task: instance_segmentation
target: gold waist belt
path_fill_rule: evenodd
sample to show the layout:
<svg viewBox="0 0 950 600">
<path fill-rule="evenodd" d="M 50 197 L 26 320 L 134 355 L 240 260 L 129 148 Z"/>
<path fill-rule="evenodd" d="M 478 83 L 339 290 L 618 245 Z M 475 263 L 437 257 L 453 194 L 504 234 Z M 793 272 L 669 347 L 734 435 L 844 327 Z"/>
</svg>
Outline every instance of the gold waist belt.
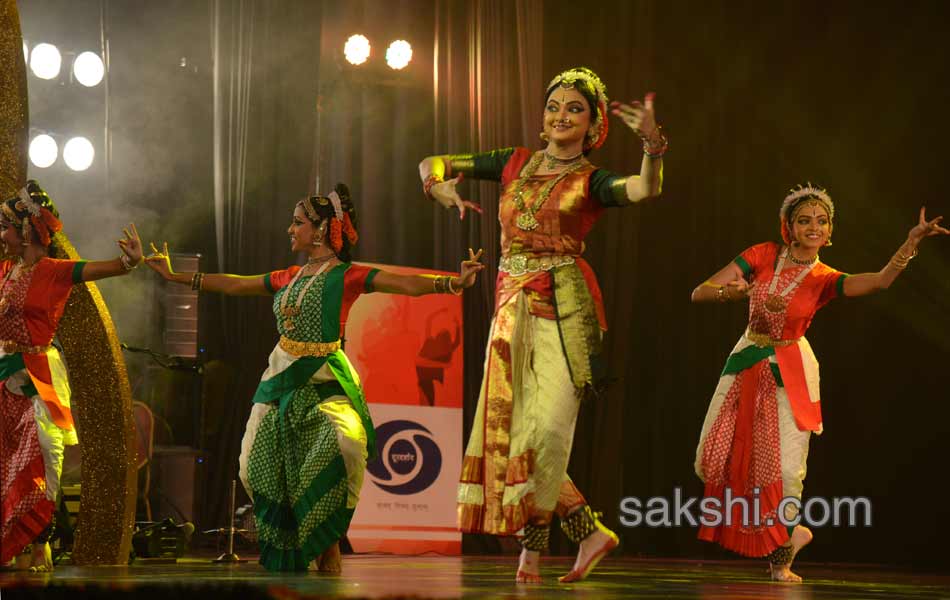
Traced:
<svg viewBox="0 0 950 600">
<path fill-rule="evenodd" d="M 28 354 L 44 354 L 49 351 L 52 345 L 27 346 L 11 340 L 0 340 L 0 349 L 6 354 L 13 354 L 17 353 Z"/>
<path fill-rule="evenodd" d="M 528 273 L 543 271 L 547 271 L 560 266 L 575 263 L 575 257 L 566 255 L 533 256 L 528 254 L 511 254 L 513 255 L 504 256 L 500 259 L 499 270 L 513 276 L 519 276 Z"/>
<path fill-rule="evenodd" d="M 745 337 L 754 344 L 759 347 L 766 347 L 770 346 L 775 347 L 781 347 L 793 345 L 798 343 L 799 339 L 789 340 L 780 340 L 771 338 L 768 334 L 761 333 L 757 333 L 747 330 L 745 333 Z"/>
<path fill-rule="evenodd" d="M 294 356 L 316 356 L 320 357 L 327 356 L 340 349 L 341 345 L 340 340 L 329 342 L 308 342 L 292 340 L 282 335 L 278 343 L 281 349 Z"/>
</svg>

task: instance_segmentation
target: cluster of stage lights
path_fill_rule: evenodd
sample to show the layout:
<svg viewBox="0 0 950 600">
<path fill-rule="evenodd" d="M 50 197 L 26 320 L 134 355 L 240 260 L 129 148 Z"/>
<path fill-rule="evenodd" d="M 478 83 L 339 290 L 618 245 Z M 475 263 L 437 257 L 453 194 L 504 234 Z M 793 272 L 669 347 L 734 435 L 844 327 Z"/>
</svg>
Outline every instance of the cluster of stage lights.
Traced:
<svg viewBox="0 0 950 600">
<path fill-rule="evenodd" d="M 39 79 L 52 80 L 59 77 L 63 61 L 61 52 L 54 44 L 40 43 L 30 49 L 24 41 L 24 59 L 33 74 Z M 74 80 L 86 87 L 93 87 L 102 82 L 105 72 L 103 61 L 95 52 L 86 51 L 78 54 L 73 61 L 72 72 Z M 75 171 L 84 171 L 90 167 L 95 157 L 94 147 L 88 139 L 80 136 L 69 139 L 63 146 L 62 152 L 63 160 L 69 168 Z M 59 156 L 59 145 L 53 137 L 45 133 L 34 136 L 29 144 L 29 158 L 36 167 L 47 168 L 53 165 Z"/>
<path fill-rule="evenodd" d="M 362 65 L 368 60 L 371 54 L 371 44 L 365 36 L 358 34 L 349 37 L 344 46 L 344 56 L 349 63 L 355 65 Z M 385 58 L 389 67 L 395 70 L 400 70 L 408 66 L 412 58 L 412 48 L 408 41 L 402 40 L 394 40 L 386 50 Z"/>
</svg>

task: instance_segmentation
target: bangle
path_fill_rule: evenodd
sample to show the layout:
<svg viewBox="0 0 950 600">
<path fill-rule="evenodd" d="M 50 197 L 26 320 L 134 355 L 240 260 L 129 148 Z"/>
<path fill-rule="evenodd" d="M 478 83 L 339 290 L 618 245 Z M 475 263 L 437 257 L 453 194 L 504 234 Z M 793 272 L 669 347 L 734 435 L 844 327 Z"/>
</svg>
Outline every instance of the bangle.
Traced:
<svg viewBox="0 0 950 600">
<path fill-rule="evenodd" d="M 447 277 L 448 288 L 448 292 L 453 294 L 460 297 L 463 293 L 464 289 L 455 290 L 452 284 L 453 277 Z"/>
<path fill-rule="evenodd" d="M 443 182 L 443 178 L 441 176 L 434 174 L 429 174 L 426 178 L 423 183 L 424 193 L 426 197 L 432 199 L 431 193 L 431 189 L 435 184 Z"/>
<path fill-rule="evenodd" d="M 904 270 L 908 265 L 910 261 L 918 255 L 918 249 L 915 248 L 913 253 L 908 256 L 903 254 L 900 250 L 891 258 L 890 263 L 896 270 Z"/>
<path fill-rule="evenodd" d="M 643 138 L 643 150 L 646 156 L 653 158 L 661 158 L 666 152 L 668 148 L 668 140 L 662 131 L 661 127 L 659 125 L 654 133 L 650 138 Z"/>
<path fill-rule="evenodd" d="M 131 259 L 125 254 L 122 254 L 118 256 L 120 263 L 125 270 L 125 271 L 129 272 L 133 270 L 138 267 L 138 263 L 134 264 L 131 263 Z"/>
<path fill-rule="evenodd" d="M 717 297 L 718 301 L 723 303 L 727 302 L 728 298 L 725 286 L 720 285 L 717 291 Z"/>
<path fill-rule="evenodd" d="M 203 276 L 204 274 L 200 272 L 195 272 L 192 278 L 191 285 L 191 290 L 200 292 L 202 288 L 203 280 Z"/>
</svg>

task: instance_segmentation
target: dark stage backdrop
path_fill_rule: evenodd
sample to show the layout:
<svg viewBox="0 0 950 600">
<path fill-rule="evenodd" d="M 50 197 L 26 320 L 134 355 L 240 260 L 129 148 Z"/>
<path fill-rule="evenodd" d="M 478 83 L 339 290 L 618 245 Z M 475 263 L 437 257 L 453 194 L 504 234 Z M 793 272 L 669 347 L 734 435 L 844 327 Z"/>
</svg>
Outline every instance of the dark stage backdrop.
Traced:
<svg viewBox="0 0 950 600">
<path fill-rule="evenodd" d="M 588 256 L 598 273 L 606 298 L 611 369 L 622 378 L 604 403 L 584 407 L 578 429 L 570 474 L 614 522 L 621 496 L 671 496 L 676 485 L 692 496 L 703 490 L 692 469 L 698 433 L 720 369 L 745 324 L 745 306 L 690 305 L 689 291 L 750 244 L 777 239 L 778 208 L 787 188 L 808 178 L 828 187 L 838 210 L 833 246 L 822 253 L 822 260 L 848 273 L 880 269 L 905 237 L 924 203 L 931 214 L 950 214 L 950 198 L 941 182 L 950 122 L 945 114 L 949 92 L 939 83 L 950 74 L 938 34 L 949 25 L 942 4 L 920 2 L 901 12 L 854 3 L 594 3 L 581 9 L 568 3 L 546 2 L 544 73 L 581 63 L 602 75 L 612 98 L 635 99 L 654 89 L 657 112 L 671 139 L 663 197 L 636 208 L 608 213 L 589 239 Z M 889 291 L 870 298 L 836 300 L 818 314 L 808 335 L 821 363 L 825 433 L 812 441 L 804 496 L 868 496 L 873 503 L 873 528 L 822 528 L 801 560 L 888 562 L 947 568 L 941 546 L 948 533 L 949 506 L 939 499 L 950 415 L 944 374 L 950 357 L 950 240 L 925 240 L 918 258 Z M 623 530 L 623 553 L 657 556 L 726 556 L 718 548 L 697 542 L 692 528 Z M 617 125 L 595 161 L 613 170 L 628 171 L 640 162 L 635 137 Z"/>
<path fill-rule="evenodd" d="M 582 406 L 570 474 L 621 535 L 623 555 L 718 558 L 727 554 L 695 540 L 695 529 L 620 528 L 616 518 L 622 497 L 702 493 L 691 464 L 703 416 L 724 360 L 746 324 L 744 306 L 690 305 L 689 292 L 744 248 L 777 237 L 777 210 L 787 188 L 808 178 L 828 187 L 838 206 L 834 246 L 821 254 L 824 261 L 849 273 L 881 268 L 904 238 L 922 204 L 933 214 L 950 214 L 950 200 L 942 183 L 949 129 L 947 80 L 950 74 L 940 34 L 949 26 L 940 3 L 919 3 L 891 10 L 856 2 L 764 4 L 606 1 L 597 3 L 485 0 L 310 2 L 170 2 L 161 6 L 139 0 L 109 4 L 113 59 L 116 151 L 111 198 L 123 194 L 136 210 L 150 210 L 150 229 L 182 249 L 202 251 L 205 268 L 255 274 L 292 263 L 284 231 L 294 202 L 317 184 L 324 193 L 339 179 L 350 184 L 361 211 L 361 239 L 356 259 L 454 269 L 467 246 L 486 248 L 492 269 L 465 298 L 466 415 L 473 413 L 489 321 L 498 238 L 495 185 L 465 183 L 462 195 L 481 200 L 487 213 L 464 222 L 423 200 L 415 168 L 425 155 L 537 143 L 545 83 L 562 68 L 587 64 L 603 76 L 611 97 L 630 100 L 656 90 L 656 109 L 671 139 L 663 197 L 633 208 L 608 212 L 589 237 L 587 256 L 598 273 L 608 307 L 610 368 L 619 379 L 602 402 Z M 941 496 L 950 415 L 943 377 L 950 355 L 950 240 L 929 240 L 891 290 L 870 298 L 837 300 L 819 313 L 808 336 L 821 362 L 825 433 L 812 441 L 805 496 L 868 496 L 873 502 L 873 528 L 821 528 L 803 560 L 910 564 L 943 569 L 950 508 Z M 233 477 L 250 398 L 276 336 L 266 299 L 202 297 L 202 341 L 219 369 L 207 387 L 209 474 L 202 529 L 225 524 L 227 485 Z M 415 60 L 403 74 L 373 67 L 359 74 L 341 61 L 342 40 L 360 30 L 370 37 L 378 60 L 390 40 L 400 36 L 414 44 Z M 606 146 L 591 157 L 595 163 L 620 173 L 638 170 L 641 154 L 637 137 L 615 122 Z M 220 121 L 214 133 L 214 82 L 220 94 L 232 89 L 243 120 Z M 216 5 L 231 11 L 219 16 L 219 44 L 232 44 L 213 75 L 213 16 Z M 117 320 L 122 336 L 136 335 L 141 323 L 131 316 Z M 477 539 L 467 549 L 492 552 L 500 547 Z M 187 68 L 166 66 L 187 55 Z M 559 536 L 554 550 L 570 550 Z M 116 291 L 109 301 L 129 302 Z M 136 85 L 136 72 L 151 86 Z"/>
</svg>

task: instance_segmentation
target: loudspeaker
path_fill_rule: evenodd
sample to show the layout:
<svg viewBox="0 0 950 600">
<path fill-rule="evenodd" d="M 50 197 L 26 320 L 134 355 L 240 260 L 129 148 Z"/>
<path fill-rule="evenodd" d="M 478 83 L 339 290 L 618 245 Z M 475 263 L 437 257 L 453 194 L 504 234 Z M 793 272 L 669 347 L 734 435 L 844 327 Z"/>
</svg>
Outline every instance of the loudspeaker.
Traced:
<svg viewBox="0 0 950 600">
<path fill-rule="evenodd" d="M 162 294 L 163 324 L 163 339 L 166 353 L 175 356 L 196 358 L 198 354 L 198 291 L 191 290 L 190 287 L 175 283 L 166 282 Z M 201 254 L 173 253 L 170 258 L 173 270 L 177 272 L 199 272 Z"/>
<path fill-rule="evenodd" d="M 151 500 L 153 519 L 157 521 L 168 518 L 193 523 L 201 523 L 200 509 L 204 492 L 204 481 L 206 477 L 204 456 L 199 450 L 185 446 L 155 446 L 151 466 L 152 487 Z"/>
</svg>

